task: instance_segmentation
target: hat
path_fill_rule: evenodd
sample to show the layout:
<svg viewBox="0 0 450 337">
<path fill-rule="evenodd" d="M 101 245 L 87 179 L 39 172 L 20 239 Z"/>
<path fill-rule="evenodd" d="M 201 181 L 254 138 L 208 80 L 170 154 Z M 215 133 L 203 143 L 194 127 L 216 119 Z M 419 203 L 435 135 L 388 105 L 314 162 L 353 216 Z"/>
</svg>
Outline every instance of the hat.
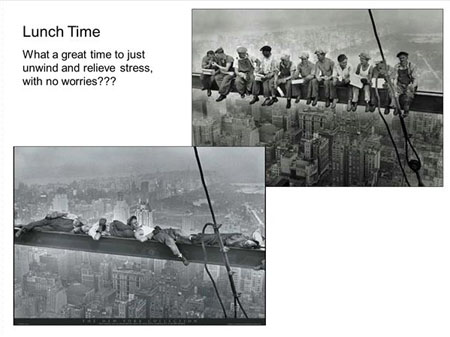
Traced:
<svg viewBox="0 0 450 337">
<path fill-rule="evenodd" d="M 304 52 L 298 57 L 301 59 L 308 59 L 309 58 L 309 54 L 305 52 Z"/>
<path fill-rule="evenodd" d="M 408 57 L 410 55 L 408 53 L 404 51 L 400 51 L 396 56 L 397 58 L 403 55 Z"/>
<path fill-rule="evenodd" d="M 315 52 L 316 55 L 323 54 L 325 55 L 326 53 L 327 52 L 322 49 L 317 49 Z"/>
<path fill-rule="evenodd" d="M 208 50 L 206 54 L 209 55 L 209 54 L 213 54 L 216 53 L 212 50 Z"/>
<path fill-rule="evenodd" d="M 152 238 L 153 234 L 154 228 L 150 226 L 141 226 L 140 228 L 135 231 L 135 235 L 136 239 L 142 242 Z"/>
<path fill-rule="evenodd" d="M 371 58 L 368 53 L 363 52 L 358 55 L 360 56 L 358 57 L 363 58 L 367 60 L 370 60 Z"/>
<path fill-rule="evenodd" d="M 286 54 L 284 54 L 279 58 L 282 60 L 290 60 L 290 55 Z"/>
<path fill-rule="evenodd" d="M 220 48 L 216 49 L 215 53 L 224 53 L 224 49 L 222 47 L 218 47 Z"/>
<path fill-rule="evenodd" d="M 269 52 L 273 49 L 269 46 L 266 45 L 264 46 L 259 50 L 263 52 L 265 51 L 269 51 Z"/>
<path fill-rule="evenodd" d="M 237 49 L 237 53 L 247 53 L 247 48 L 243 47 L 238 47 Z"/>
</svg>

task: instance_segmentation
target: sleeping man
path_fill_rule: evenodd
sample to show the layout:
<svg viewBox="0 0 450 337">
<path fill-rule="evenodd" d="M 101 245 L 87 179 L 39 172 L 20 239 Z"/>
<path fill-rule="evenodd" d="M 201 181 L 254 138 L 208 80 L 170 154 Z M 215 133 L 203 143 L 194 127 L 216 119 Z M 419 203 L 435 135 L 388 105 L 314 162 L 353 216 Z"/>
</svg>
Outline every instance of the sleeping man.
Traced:
<svg viewBox="0 0 450 337">
<path fill-rule="evenodd" d="M 216 234 L 202 234 L 202 233 L 190 235 L 183 233 L 180 229 L 167 228 L 163 229 L 158 226 L 154 227 L 142 226 L 135 231 L 135 235 L 136 239 L 142 242 L 152 239 L 169 247 L 174 255 L 176 256 L 187 266 L 190 262 L 181 253 L 176 243 L 191 244 L 201 244 L 202 240 L 206 246 L 219 246 L 219 241 Z M 256 248 L 260 248 L 264 245 L 263 243 L 264 239 L 259 230 L 257 230 L 250 237 L 240 233 L 220 233 L 226 252 L 230 247 L 245 248 L 249 249 Z"/>
<path fill-rule="evenodd" d="M 35 230 L 40 231 L 71 232 L 72 233 L 79 234 L 88 233 L 91 226 L 83 224 L 78 216 L 73 214 L 57 212 L 48 213 L 44 219 L 32 222 L 26 225 L 21 227 L 19 231 L 16 233 L 16 237 L 18 237 L 24 233 Z"/>
</svg>

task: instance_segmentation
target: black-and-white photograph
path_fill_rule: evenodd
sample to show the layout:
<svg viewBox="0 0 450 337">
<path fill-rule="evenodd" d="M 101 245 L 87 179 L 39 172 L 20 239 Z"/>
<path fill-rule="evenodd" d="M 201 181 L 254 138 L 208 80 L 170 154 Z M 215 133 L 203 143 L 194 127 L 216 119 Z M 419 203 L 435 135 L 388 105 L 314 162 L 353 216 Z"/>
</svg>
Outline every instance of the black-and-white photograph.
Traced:
<svg viewBox="0 0 450 337">
<path fill-rule="evenodd" d="M 14 153 L 14 324 L 65 324 L 162 324 L 173 325 L 230 324 L 265 324 L 265 213 L 264 148 L 255 147 L 15 147 Z"/>
<path fill-rule="evenodd" d="M 193 146 L 265 146 L 265 179 L 267 186 L 384 186 L 391 187 L 414 186 L 443 187 L 443 10 L 433 9 L 194 9 L 192 13 L 192 129 Z"/>
</svg>

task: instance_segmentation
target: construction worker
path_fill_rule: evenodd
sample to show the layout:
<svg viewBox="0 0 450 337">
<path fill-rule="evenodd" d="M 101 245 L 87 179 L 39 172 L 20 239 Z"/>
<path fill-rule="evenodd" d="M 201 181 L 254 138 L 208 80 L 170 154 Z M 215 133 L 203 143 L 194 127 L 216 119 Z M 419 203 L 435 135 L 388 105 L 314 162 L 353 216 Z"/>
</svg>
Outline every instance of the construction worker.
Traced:
<svg viewBox="0 0 450 337">
<path fill-rule="evenodd" d="M 309 53 L 303 53 L 298 57 L 302 60 L 297 66 L 294 76 L 294 79 L 303 79 L 303 84 L 307 86 L 306 103 L 307 105 L 311 104 L 312 99 L 316 97 L 318 91 L 317 86 L 313 92 L 313 85 L 314 81 L 312 81 L 315 77 L 315 65 L 309 61 Z M 299 103 L 301 98 L 301 92 L 300 90 L 296 98 L 295 103 Z M 314 83 L 317 85 L 317 82 Z"/>
<path fill-rule="evenodd" d="M 371 112 L 375 111 L 375 106 L 372 102 L 371 97 L 371 84 L 372 78 L 373 66 L 369 64 L 371 58 L 368 53 L 363 52 L 359 54 L 360 62 L 357 66 L 355 72 L 361 79 L 363 85 L 362 89 L 364 93 L 365 108 L 365 112 Z M 352 110 L 356 112 L 360 89 L 354 85 L 352 88 L 353 92 L 352 103 Z"/>
<path fill-rule="evenodd" d="M 21 227 L 19 231 L 16 233 L 16 237 L 20 237 L 24 233 L 29 232 L 34 230 L 41 231 L 67 232 L 71 232 L 77 234 L 87 233 L 91 227 L 82 223 L 79 216 L 72 214 L 68 213 L 56 212 L 52 212 L 47 214 L 44 219 L 32 222 L 26 225 Z"/>
<path fill-rule="evenodd" d="M 241 233 L 220 233 L 220 236 L 225 247 L 250 248 L 261 248 L 264 244 L 264 239 L 259 231 L 255 231 L 251 237 L 245 235 Z M 200 233 L 191 236 L 190 241 L 194 244 L 202 244 L 203 241 L 205 245 L 212 246 L 219 246 L 219 240 L 216 234 L 206 234 Z"/>
<path fill-rule="evenodd" d="M 152 239 L 167 246 L 171 250 L 173 254 L 181 260 L 185 266 L 189 265 L 189 261 L 182 254 L 178 249 L 177 242 L 182 243 L 191 243 L 189 235 L 184 234 L 181 230 L 177 229 L 169 228 L 163 229 L 158 226 L 153 227 L 147 226 L 142 226 L 136 230 L 135 235 L 136 239 L 142 242 Z"/>
<path fill-rule="evenodd" d="M 262 105 L 265 106 L 267 105 L 270 106 L 279 100 L 276 98 L 275 89 L 275 74 L 278 73 L 277 64 L 271 53 L 272 48 L 269 46 L 263 46 L 260 50 L 263 56 L 260 64 L 256 70 L 253 93 L 253 98 L 249 104 L 253 104 L 259 100 L 258 96 L 260 91 L 259 88 L 259 83 L 261 83 L 263 90 L 263 94 L 265 99 Z"/>
<path fill-rule="evenodd" d="M 231 89 L 232 81 L 234 80 L 235 76 L 233 65 L 234 59 L 230 56 L 225 54 L 223 48 L 219 47 L 215 52 L 215 61 L 212 62 L 212 64 L 218 71 L 215 76 L 215 80 L 219 88 L 219 97 L 215 100 L 218 102 L 225 100 Z"/>
<path fill-rule="evenodd" d="M 118 220 L 113 220 L 110 224 L 109 228 L 109 232 L 111 236 L 119 237 L 132 238 L 135 236 L 135 230 L 139 227 L 137 219 L 137 217 L 133 215 L 128 219 L 126 224 Z"/>
<path fill-rule="evenodd" d="M 382 88 L 386 90 L 387 96 L 386 103 L 384 106 L 384 114 L 389 114 L 392 106 L 394 109 L 394 115 L 398 114 L 395 108 L 395 104 L 393 100 L 394 96 L 386 81 L 387 81 L 387 74 L 392 82 L 395 76 L 395 72 L 394 68 L 389 65 L 385 65 L 385 63 L 381 60 L 375 63 L 372 74 L 372 78 L 375 79 L 375 85 L 378 87 L 381 81 L 382 83 Z M 374 105 L 377 106 L 378 102 L 376 95 L 373 98 Z"/>
<path fill-rule="evenodd" d="M 409 54 L 404 51 L 400 51 L 397 55 L 399 62 L 395 67 L 395 79 L 394 81 L 396 90 L 395 95 L 398 99 L 403 109 L 403 112 L 406 117 L 409 112 L 410 106 L 414 98 L 418 85 L 417 70 L 416 66 L 412 63 L 408 61 Z"/>
<path fill-rule="evenodd" d="M 317 57 L 317 61 L 315 67 L 315 77 L 312 81 L 313 89 L 313 93 L 314 99 L 312 104 L 314 107 L 317 103 L 318 97 L 318 88 L 320 83 L 323 83 L 324 87 L 325 95 L 325 107 L 330 107 L 330 100 L 334 99 L 333 95 L 332 97 L 333 91 L 331 90 L 334 67 L 334 62 L 330 59 L 326 57 L 326 53 L 323 49 L 319 49 L 315 51 Z"/>
<path fill-rule="evenodd" d="M 202 59 L 202 69 L 206 69 L 211 70 L 215 72 L 215 68 L 213 64 L 214 61 L 215 63 L 215 53 L 213 50 L 209 50 L 206 55 Z M 214 81 L 214 75 L 202 74 L 201 75 L 202 90 L 207 90 L 207 97 L 211 96 L 211 88 Z"/>
<path fill-rule="evenodd" d="M 278 71 L 275 75 L 275 83 L 276 87 L 283 86 L 285 90 L 285 96 L 287 100 L 286 108 L 288 109 L 291 107 L 292 89 L 292 83 L 291 81 L 296 69 L 294 63 L 290 59 L 290 55 L 284 54 L 286 55 L 281 56 L 281 60 L 279 64 Z"/>
<path fill-rule="evenodd" d="M 348 62 L 348 57 L 344 54 L 340 54 L 337 59 L 338 63 L 335 67 L 331 88 L 333 91 L 332 95 L 334 98 L 331 106 L 334 110 L 338 101 L 337 94 L 337 87 L 341 87 L 345 88 L 346 92 L 346 96 L 348 104 L 347 105 L 347 111 L 351 111 L 352 106 L 351 102 L 352 96 L 352 88 L 350 85 L 350 74 L 352 71 L 352 66 Z"/>
<path fill-rule="evenodd" d="M 235 68 L 236 79 L 235 81 L 236 89 L 243 99 L 246 94 L 251 94 L 254 80 L 255 61 L 250 58 L 247 52 L 247 48 L 243 47 L 239 47 L 237 50 L 238 55 L 237 59 L 237 64 Z"/>
</svg>

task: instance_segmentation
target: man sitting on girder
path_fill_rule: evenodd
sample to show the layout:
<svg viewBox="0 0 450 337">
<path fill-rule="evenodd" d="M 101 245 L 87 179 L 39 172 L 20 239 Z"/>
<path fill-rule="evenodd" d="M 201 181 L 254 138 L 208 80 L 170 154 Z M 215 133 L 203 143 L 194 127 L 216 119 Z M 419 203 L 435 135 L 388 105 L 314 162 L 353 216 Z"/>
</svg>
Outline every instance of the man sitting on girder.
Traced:
<svg viewBox="0 0 450 337">
<path fill-rule="evenodd" d="M 181 260 L 185 266 L 189 265 L 189 261 L 182 255 L 177 246 L 177 242 L 182 243 L 191 243 L 189 234 L 188 236 L 179 229 L 167 228 L 163 229 L 158 226 L 153 227 L 147 226 L 140 226 L 134 233 L 137 240 L 144 242 L 148 240 L 152 239 L 167 246 L 171 250 L 173 254 Z"/>
<path fill-rule="evenodd" d="M 54 211 L 46 215 L 44 219 L 32 222 L 26 225 L 21 227 L 19 231 L 16 233 L 16 237 L 20 237 L 23 233 L 35 230 L 40 231 L 68 232 L 79 234 L 88 233 L 91 227 L 91 226 L 82 223 L 79 216 L 73 214 Z"/>
<path fill-rule="evenodd" d="M 397 55 L 399 62 L 394 68 L 395 70 L 394 77 L 395 91 L 396 89 L 395 95 L 403 109 L 403 116 L 407 117 L 411 105 L 418 87 L 417 66 L 409 61 L 408 60 L 409 54 L 404 51 L 400 51 Z"/>
</svg>

